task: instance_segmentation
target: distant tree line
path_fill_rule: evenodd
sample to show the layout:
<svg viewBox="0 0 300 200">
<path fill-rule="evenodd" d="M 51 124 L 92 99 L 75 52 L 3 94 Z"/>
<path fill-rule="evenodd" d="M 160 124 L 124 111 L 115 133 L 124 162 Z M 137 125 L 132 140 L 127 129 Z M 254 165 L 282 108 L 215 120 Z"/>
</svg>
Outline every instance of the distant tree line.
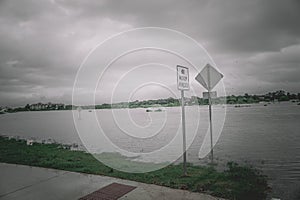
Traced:
<svg viewBox="0 0 300 200">
<path fill-rule="evenodd" d="M 250 103 L 269 102 L 273 102 L 292 101 L 299 101 L 300 99 L 300 93 L 296 94 L 292 94 L 288 92 L 282 91 L 284 90 L 280 90 L 275 92 L 270 92 L 264 95 L 250 95 L 247 93 L 243 94 L 245 95 L 234 96 L 236 95 L 227 96 L 226 100 L 227 104 L 241 104 Z"/>
<path fill-rule="evenodd" d="M 170 97 L 166 99 L 148 100 L 144 100 L 140 101 L 138 100 L 131 102 L 123 102 L 110 104 L 104 103 L 106 104 L 96 105 L 95 108 L 97 109 L 101 109 L 120 108 L 144 108 L 160 106 L 165 107 L 171 107 L 178 106 L 180 105 L 180 101 L 181 100 Z"/>
<path fill-rule="evenodd" d="M 0 107 L 0 113 L 4 113 L 6 112 L 10 113 L 14 112 L 31 111 L 37 111 L 60 110 L 72 110 L 80 108 L 83 109 L 107 109 L 130 108 L 137 108 L 160 107 L 173 107 L 180 106 L 180 99 L 170 97 L 165 99 L 148 100 L 144 100 L 140 101 L 138 100 L 131 102 L 124 102 L 114 103 L 110 104 L 106 103 L 100 105 L 90 106 L 84 106 L 66 105 L 59 103 L 54 104 L 50 103 L 44 104 L 40 103 L 28 105 L 28 104 L 23 107 L 11 108 L 6 107 L 4 108 Z M 300 101 L 300 93 L 296 94 L 289 93 L 281 90 L 274 92 L 270 92 L 264 95 L 253 95 L 246 93 L 243 95 L 232 95 L 224 97 L 219 97 L 212 99 L 214 104 L 249 104 L 263 102 L 273 102 L 292 101 L 296 102 Z M 209 100 L 195 96 L 190 97 L 192 98 L 185 98 L 185 105 L 207 105 Z"/>
</svg>

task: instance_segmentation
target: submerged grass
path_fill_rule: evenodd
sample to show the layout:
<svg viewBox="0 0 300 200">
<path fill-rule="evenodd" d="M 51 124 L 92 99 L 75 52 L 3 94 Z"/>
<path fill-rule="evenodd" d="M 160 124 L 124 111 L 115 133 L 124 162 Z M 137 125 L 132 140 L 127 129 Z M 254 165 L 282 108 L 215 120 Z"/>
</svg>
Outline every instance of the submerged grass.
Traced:
<svg viewBox="0 0 300 200">
<path fill-rule="evenodd" d="M 215 196 L 231 199 L 239 199 L 248 200 L 265 199 L 269 190 L 266 176 L 262 175 L 258 170 L 248 166 L 239 166 L 237 163 L 228 162 L 228 169 L 222 172 L 218 172 L 212 167 L 195 166 L 188 164 L 187 169 L 188 173 L 188 177 L 182 177 L 182 165 L 170 165 L 157 171 L 145 173 L 128 173 L 115 170 L 101 163 L 90 154 L 82 151 L 72 151 L 59 144 L 45 144 L 35 143 L 31 146 L 27 146 L 24 140 L 9 139 L 5 137 L 0 137 L 0 162 L 10 163 L 58 169 L 70 171 L 109 176 L 153 184 L 165 186 L 178 189 L 184 189 L 195 192 L 201 192 L 211 194 Z M 104 154 L 105 158 L 110 156 L 108 154 Z M 136 161 L 127 161 L 131 163 Z M 135 164 L 141 164 L 137 162 Z"/>
</svg>

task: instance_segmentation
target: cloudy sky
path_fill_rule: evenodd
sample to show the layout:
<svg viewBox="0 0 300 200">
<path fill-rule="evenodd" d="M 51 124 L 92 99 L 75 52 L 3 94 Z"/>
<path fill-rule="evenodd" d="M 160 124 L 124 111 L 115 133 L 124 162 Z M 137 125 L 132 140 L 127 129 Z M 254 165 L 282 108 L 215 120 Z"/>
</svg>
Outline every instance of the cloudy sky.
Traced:
<svg viewBox="0 0 300 200">
<path fill-rule="evenodd" d="M 159 27 L 171 29 L 181 32 L 193 38 L 205 48 L 224 75 L 224 86 L 228 94 L 257 93 L 261 94 L 275 90 L 282 89 L 292 92 L 300 92 L 300 0 L 294 0 L 223 0 L 190 0 L 186 1 L 156 0 L 147 1 L 135 0 L 124 0 L 120 1 L 106 0 L 47 0 L 43 1 L 35 0 L 0 0 L 0 105 L 6 105 L 15 106 L 38 102 L 59 102 L 70 103 L 72 99 L 72 91 L 75 78 L 80 65 L 92 49 L 112 35 L 135 28 L 144 27 Z M 141 55 L 131 55 L 115 66 L 110 74 L 114 77 L 120 70 L 121 66 L 129 66 L 123 70 L 128 71 L 134 66 L 144 64 L 133 60 L 157 63 L 160 59 L 148 51 Z M 151 94 L 151 98 L 156 98 L 172 95 L 153 89 L 158 85 L 145 89 L 146 93 L 142 93 L 135 98 L 143 98 L 143 94 Z M 109 91 L 113 88 L 102 87 L 103 99 L 99 98 L 99 102 L 107 101 L 109 94 L 105 90 Z M 108 53 L 119 48 L 117 44 L 111 46 L 99 57 L 108 57 Z M 140 73 L 149 75 L 148 68 L 163 69 L 163 65 L 153 64 Z M 133 42 L 129 39 L 121 41 L 123 46 L 129 45 Z M 151 40 L 162 39 L 159 35 L 153 34 Z M 163 79 L 171 80 L 167 72 Z M 119 78 L 110 78 L 106 79 L 116 82 Z M 136 39 L 143 39 L 143 34 L 139 34 Z M 141 76 L 137 71 L 134 77 L 131 73 L 132 78 Z M 193 51 L 182 44 L 183 49 Z M 87 91 L 92 88 L 84 88 L 80 91 Z M 163 54 L 165 60 L 172 59 Z M 139 88 L 138 82 L 133 88 Z M 155 58 L 153 62 L 150 58 Z"/>
</svg>

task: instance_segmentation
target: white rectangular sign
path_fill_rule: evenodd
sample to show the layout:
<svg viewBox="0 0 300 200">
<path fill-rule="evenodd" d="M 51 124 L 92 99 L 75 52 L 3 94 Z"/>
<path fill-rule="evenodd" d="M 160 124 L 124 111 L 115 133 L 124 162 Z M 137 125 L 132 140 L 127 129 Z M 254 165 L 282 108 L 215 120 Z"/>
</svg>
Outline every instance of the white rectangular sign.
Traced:
<svg viewBox="0 0 300 200">
<path fill-rule="evenodd" d="M 217 98 L 217 92 L 216 91 L 212 91 L 211 93 L 210 91 L 210 95 L 211 99 Z M 203 99 L 209 99 L 209 93 L 207 92 L 203 92 Z"/>
<path fill-rule="evenodd" d="M 189 70 L 188 68 L 183 66 L 177 65 L 177 86 L 178 90 L 189 90 Z"/>
</svg>

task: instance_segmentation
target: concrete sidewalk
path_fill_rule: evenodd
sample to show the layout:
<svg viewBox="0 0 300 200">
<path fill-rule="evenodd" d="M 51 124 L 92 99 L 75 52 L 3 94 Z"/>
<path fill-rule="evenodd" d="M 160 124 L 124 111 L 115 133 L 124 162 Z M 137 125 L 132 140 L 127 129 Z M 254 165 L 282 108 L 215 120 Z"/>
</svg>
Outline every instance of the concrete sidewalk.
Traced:
<svg viewBox="0 0 300 200">
<path fill-rule="evenodd" d="M 11 164 L 0 163 L 0 200 L 7 200 L 11 199 L 22 200 L 33 200 L 37 199 L 50 200 L 55 200 L 59 199 L 66 200 L 75 200 L 97 190 L 114 182 L 117 183 L 129 185 L 137 187 L 137 188 L 118 199 L 130 200 L 171 199 L 207 200 L 214 200 L 219 199 L 205 194 L 188 192 L 188 191 L 172 189 L 165 187 L 118 179 L 104 176 L 92 175 L 43 168 Z"/>
</svg>

